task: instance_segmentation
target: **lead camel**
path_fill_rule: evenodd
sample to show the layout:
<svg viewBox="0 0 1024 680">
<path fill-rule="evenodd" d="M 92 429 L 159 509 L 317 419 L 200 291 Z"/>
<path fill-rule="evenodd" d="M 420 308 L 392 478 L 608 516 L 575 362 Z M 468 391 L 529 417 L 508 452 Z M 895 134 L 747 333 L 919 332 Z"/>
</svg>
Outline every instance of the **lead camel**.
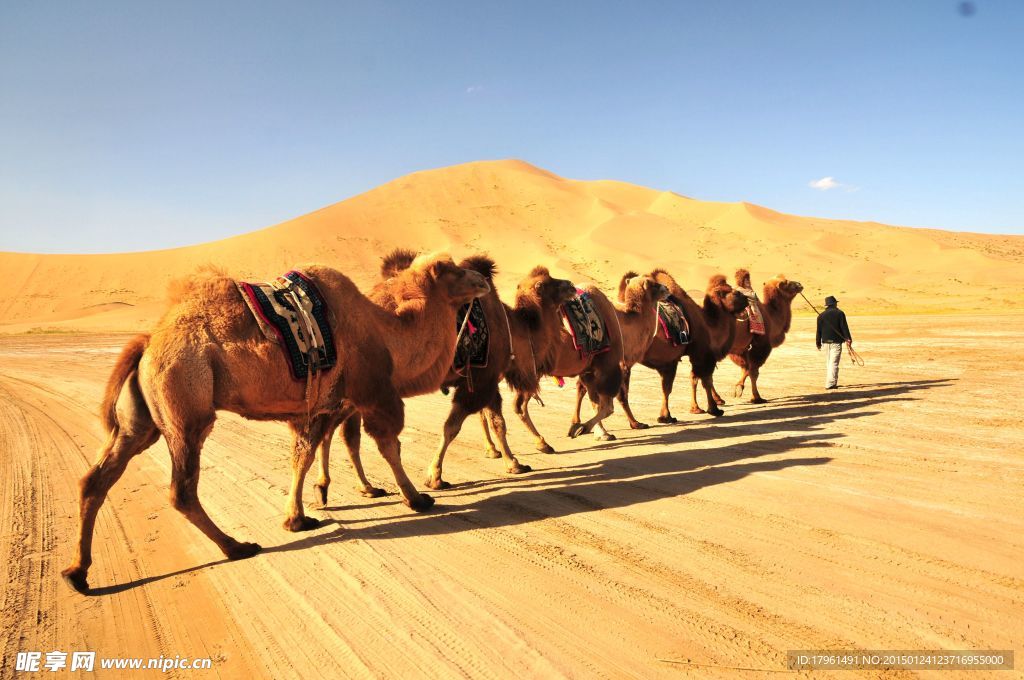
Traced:
<svg viewBox="0 0 1024 680">
<path fill-rule="evenodd" d="M 80 528 L 75 559 L 61 574 L 69 585 L 80 592 L 88 592 L 87 574 L 92 562 L 92 540 L 96 516 L 111 487 L 119 480 L 130 460 L 164 436 L 171 456 L 171 504 L 221 549 L 230 560 L 249 557 L 261 550 L 259 544 L 239 541 L 224 532 L 205 512 L 198 495 L 201 450 L 221 409 L 252 419 L 286 421 L 292 430 L 292 479 L 283 527 L 294 532 L 315 527 L 319 522 L 303 514 L 302 486 L 329 415 L 340 410 L 358 413 L 392 471 L 409 508 L 423 512 L 434 504 L 432 498 L 417 491 L 402 467 L 398 436 L 404 426 L 404 408 L 396 384 L 434 363 L 450 364 L 454 352 L 456 308 L 490 290 L 483 276 L 458 267 L 446 256 L 419 258 L 404 276 L 401 284 L 418 293 L 396 314 L 385 312 L 368 300 L 342 272 L 315 264 L 301 271 L 318 288 L 328 307 L 338 362 L 318 375 L 317 397 L 309 401 L 306 382 L 293 379 L 280 347 L 265 339 L 232 278 L 212 271 L 196 275 L 172 294 L 170 306 L 151 334 L 136 337 L 122 350 L 106 387 L 100 415 L 108 438 L 97 460 L 80 482 Z"/>
</svg>

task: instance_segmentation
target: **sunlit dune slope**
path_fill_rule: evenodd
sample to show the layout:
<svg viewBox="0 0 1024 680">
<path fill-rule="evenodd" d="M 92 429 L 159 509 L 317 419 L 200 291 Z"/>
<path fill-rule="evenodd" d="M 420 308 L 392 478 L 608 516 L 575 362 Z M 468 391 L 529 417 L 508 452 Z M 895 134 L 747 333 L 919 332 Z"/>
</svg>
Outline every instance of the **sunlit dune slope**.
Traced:
<svg viewBox="0 0 1024 680">
<path fill-rule="evenodd" d="M 497 283 L 504 294 L 511 295 L 517 279 L 538 262 L 578 281 L 592 280 L 611 288 L 625 269 L 645 270 L 664 265 L 692 291 L 700 291 L 710 274 L 748 267 L 758 282 L 780 273 L 803 282 L 813 300 L 834 293 L 853 313 L 971 311 L 1004 312 L 1022 308 L 1017 291 L 1024 286 L 1024 237 L 969 234 L 787 215 L 752 204 L 703 201 L 621 182 L 567 180 L 519 160 L 472 163 L 410 174 L 363 194 L 278 225 L 220 241 L 171 250 L 103 255 L 44 255 L 0 253 L 6 293 L 0 300 L 0 333 L 37 329 L 128 330 L 149 325 L 159 313 L 168 282 L 206 264 L 218 265 L 242 279 L 267 279 L 301 263 L 316 261 L 335 265 L 364 286 L 374 279 L 381 254 L 395 246 L 449 251 L 457 257 L 482 250 L 495 256 L 502 271 Z"/>
</svg>

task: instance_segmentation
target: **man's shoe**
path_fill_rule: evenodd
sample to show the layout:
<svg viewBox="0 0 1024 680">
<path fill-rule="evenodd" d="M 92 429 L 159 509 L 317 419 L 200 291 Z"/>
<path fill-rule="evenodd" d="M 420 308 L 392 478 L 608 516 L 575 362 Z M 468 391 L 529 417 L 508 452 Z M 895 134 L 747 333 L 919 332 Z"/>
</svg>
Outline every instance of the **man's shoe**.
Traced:
<svg viewBox="0 0 1024 680">
<path fill-rule="evenodd" d="M 831 386 L 827 386 L 826 388 L 827 390 L 831 390 L 838 389 L 838 385 L 833 385 Z"/>
</svg>

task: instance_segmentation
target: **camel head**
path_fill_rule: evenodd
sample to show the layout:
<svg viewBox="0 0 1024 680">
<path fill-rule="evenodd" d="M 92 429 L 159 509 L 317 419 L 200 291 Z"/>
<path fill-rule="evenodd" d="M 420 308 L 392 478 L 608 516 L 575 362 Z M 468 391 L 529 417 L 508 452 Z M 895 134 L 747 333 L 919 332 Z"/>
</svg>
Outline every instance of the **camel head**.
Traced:
<svg viewBox="0 0 1024 680">
<path fill-rule="evenodd" d="M 670 293 L 669 288 L 650 276 L 641 276 L 631 272 L 627 272 L 620 281 L 619 294 L 619 299 L 623 302 L 626 309 L 632 311 L 640 311 L 644 305 L 652 304 L 666 299 Z"/>
<path fill-rule="evenodd" d="M 747 308 L 749 302 L 747 297 L 729 285 L 724 275 L 718 274 L 711 277 L 705 295 L 705 303 L 710 302 L 730 314 L 737 315 Z"/>
<path fill-rule="evenodd" d="M 478 272 L 457 266 L 448 254 L 427 254 L 416 257 L 405 271 L 399 273 L 398 277 L 408 277 L 415 282 L 422 295 L 437 294 L 445 298 L 454 305 L 461 305 L 490 292 L 490 286 L 484 276 Z"/>
<path fill-rule="evenodd" d="M 773 279 L 765 283 L 764 292 L 765 302 L 770 302 L 772 298 L 781 297 L 788 302 L 790 301 L 803 291 L 803 287 L 800 282 L 788 280 L 785 275 L 779 274 Z"/>
<path fill-rule="evenodd" d="M 576 286 L 568 280 L 553 278 L 546 267 L 538 266 L 533 269 L 518 285 L 516 297 L 516 307 L 532 306 L 542 308 L 556 307 L 573 298 L 576 294 Z"/>
</svg>

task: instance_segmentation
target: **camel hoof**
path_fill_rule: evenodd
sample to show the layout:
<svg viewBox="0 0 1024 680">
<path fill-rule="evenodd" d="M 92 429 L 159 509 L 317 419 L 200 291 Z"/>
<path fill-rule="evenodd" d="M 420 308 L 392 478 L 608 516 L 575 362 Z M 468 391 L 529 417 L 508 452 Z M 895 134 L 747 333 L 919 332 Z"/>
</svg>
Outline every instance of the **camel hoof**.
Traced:
<svg viewBox="0 0 1024 680">
<path fill-rule="evenodd" d="M 359 493 L 363 496 L 367 498 L 376 498 L 386 496 L 387 492 L 383 489 L 370 486 L 359 490 Z"/>
<path fill-rule="evenodd" d="M 692 406 L 689 412 L 692 414 L 704 414 L 705 412 L 706 411 L 698 406 Z"/>
<path fill-rule="evenodd" d="M 66 584 L 75 591 L 84 594 L 89 594 L 89 588 L 87 578 L 87 570 L 79 567 L 70 567 L 62 571 L 61 575 Z"/>
<path fill-rule="evenodd" d="M 641 422 L 637 422 L 631 425 L 632 429 L 640 430 L 649 429 L 650 426 L 648 424 Z"/>
<path fill-rule="evenodd" d="M 570 438 L 575 438 L 584 433 L 584 426 L 580 423 L 571 423 L 567 436 Z"/>
<path fill-rule="evenodd" d="M 320 526 L 320 521 L 316 518 L 304 516 L 289 517 L 284 521 L 283 526 L 287 531 L 296 532 L 310 530 Z"/>
<path fill-rule="evenodd" d="M 425 486 L 433 490 L 440 490 L 452 488 L 450 483 L 439 478 L 436 479 L 432 478 L 428 478 L 425 482 Z"/>
<path fill-rule="evenodd" d="M 755 397 L 757 398 L 752 398 L 750 401 L 751 404 L 764 404 L 769 402 L 765 399 L 760 397 Z"/>
<path fill-rule="evenodd" d="M 314 495 L 319 501 L 320 507 L 326 507 L 327 503 L 328 491 L 329 484 L 316 484 L 314 487 Z"/>
<path fill-rule="evenodd" d="M 238 543 L 225 554 L 231 560 L 236 560 L 245 559 L 254 556 L 262 550 L 262 546 L 256 543 L 248 542 L 244 543 Z"/>
<path fill-rule="evenodd" d="M 719 406 L 722 406 L 726 405 L 726 401 L 717 395 L 714 399 L 715 403 Z"/>
<path fill-rule="evenodd" d="M 433 498 L 426 494 L 420 493 L 410 501 L 408 499 L 406 503 L 411 509 L 417 512 L 424 512 L 428 510 L 433 506 L 435 502 Z"/>
<path fill-rule="evenodd" d="M 489 448 L 485 450 L 485 457 L 490 459 L 494 459 L 501 458 L 502 454 L 494 448 Z"/>
<path fill-rule="evenodd" d="M 507 468 L 507 474 L 521 474 L 533 471 L 532 470 L 532 466 L 526 465 L 516 462 L 515 464 Z"/>
<path fill-rule="evenodd" d="M 616 436 L 610 433 L 600 434 L 594 436 L 597 441 L 613 441 L 618 440 Z"/>
<path fill-rule="evenodd" d="M 677 424 L 679 421 L 675 418 L 669 415 L 667 416 L 660 416 L 657 418 L 657 422 L 663 424 Z"/>
<path fill-rule="evenodd" d="M 546 442 L 542 443 L 535 448 L 540 452 L 547 454 L 553 454 L 557 451 Z"/>
<path fill-rule="evenodd" d="M 724 415 L 724 411 L 716 406 L 713 408 L 709 408 L 707 413 L 715 417 L 720 417 Z"/>
</svg>

